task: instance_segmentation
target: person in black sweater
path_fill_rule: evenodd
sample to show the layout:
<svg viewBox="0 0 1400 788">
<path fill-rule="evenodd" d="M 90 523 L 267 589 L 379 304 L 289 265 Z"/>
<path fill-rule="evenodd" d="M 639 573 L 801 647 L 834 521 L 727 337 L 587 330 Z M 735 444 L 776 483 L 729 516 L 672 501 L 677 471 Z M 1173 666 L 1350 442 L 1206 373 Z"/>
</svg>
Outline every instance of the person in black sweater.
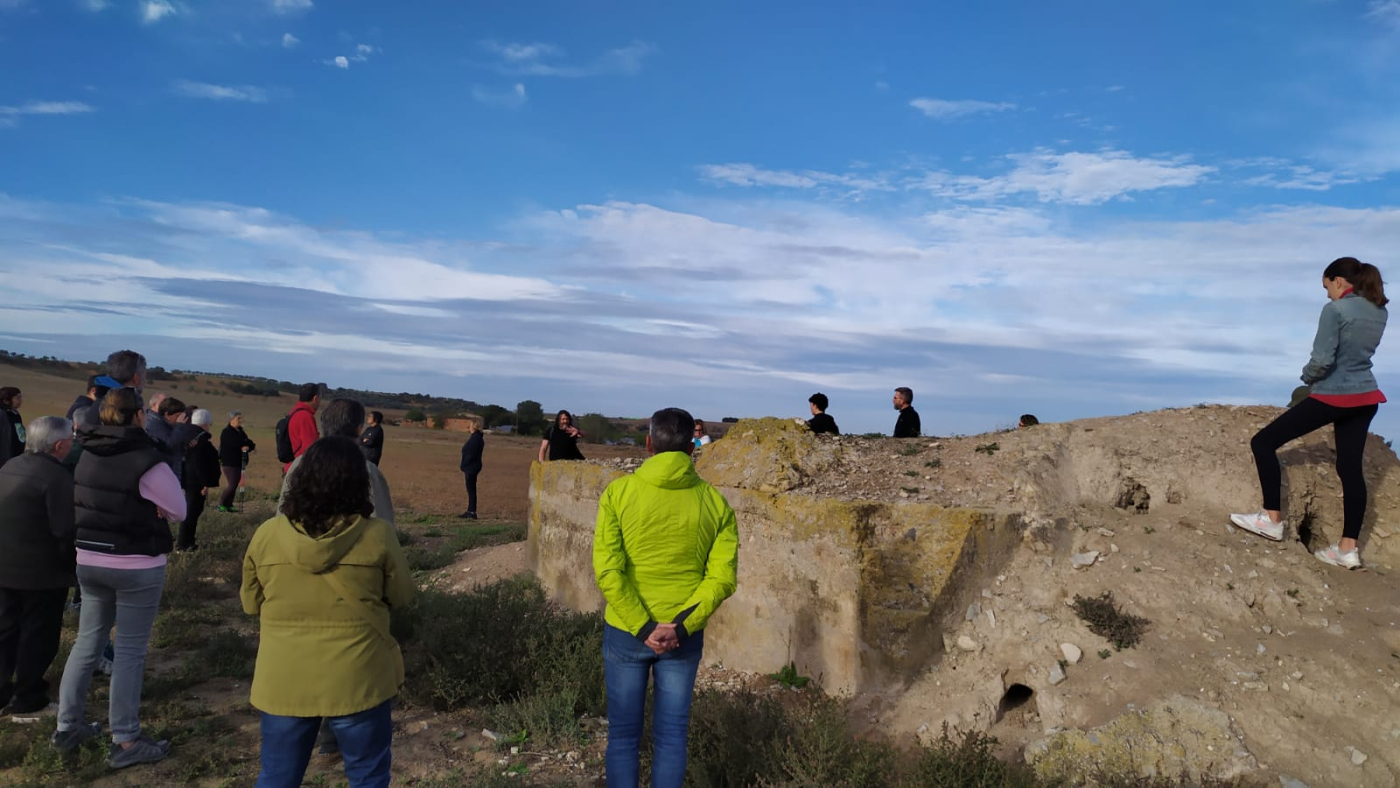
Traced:
<svg viewBox="0 0 1400 788">
<path fill-rule="evenodd" d="M 378 411 L 372 411 L 368 414 L 367 425 L 359 437 L 360 446 L 367 459 L 377 467 L 381 460 L 384 441 L 384 433 L 382 428 L 383 414 Z"/>
<path fill-rule="evenodd" d="M 921 433 L 920 417 L 912 406 L 913 392 L 909 387 L 900 387 L 895 389 L 893 400 L 893 406 L 899 413 L 893 436 L 897 438 L 915 438 L 920 437 Z"/>
<path fill-rule="evenodd" d="M 243 418 L 241 412 L 233 411 L 229 413 L 229 422 L 221 433 L 218 454 L 225 483 L 220 499 L 218 510 L 222 512 L 231 512 L 249 453 L 256 449 L 256 445 L 247 435 L 243 428 Z"/>
<path fill-rule="evenodd" d="M 42 417 L 30 425 L 26 452 L 0 469 L 0 572 L 0 706 L 0 715 L 29 714 L 49 706 L 49 685 L 43 678 L 59 650 L 67 588 L 75 584 L 74 561 L 75 506 L 73 478 L 62 462 L 73 443 L 72 423 L 58 417 Z"/>
<path fill-rule="evenodd" d="M 477 478 L 482 469 L 482 458 L 484 447 L 484 436 L 479 423 L 472 422 L 470 435 L 463 447 L 461 457 L 460 470 L 464 473 L 466 489 L 468 496 L 468 508 L 461 516 L 466 519 L 477 519 Z"/>
<path fill-rule="evenodd" d="M 22 405 L 23 398 L 20 389 L 7 386 L 0 389 L 0 466 L 24 453 L 26 444 L 26 431 L 19 409 Z"/>
<path fill-rule="evenodd" d="M 182 487 L 184 491 L 187 509 L 186 519 L 180 523 L 175 549 L 180 551 L 197 550 L 196 533 L 198 521 L 204 510 L 208 489 L 219 484 L 221 460 L 218 451 L 213 447 L 209 430 L 212 423 L 212 416 L 208 410 L 197 408 L 191 416 L 191 424 L 200 430 L 193 443 L 187 450 L 182 470 Z"/>
<path fill-rule="evenodd" d="M 828 396 L 819 392 L 812 395 L 809 399 L 809 405 L 813 418 L 807 421 L 807 425 L 814 434 L 829 434 L 840 435 L 840 430 L 833 418 L 825 412 L 829 404 Z"/>
</svg>

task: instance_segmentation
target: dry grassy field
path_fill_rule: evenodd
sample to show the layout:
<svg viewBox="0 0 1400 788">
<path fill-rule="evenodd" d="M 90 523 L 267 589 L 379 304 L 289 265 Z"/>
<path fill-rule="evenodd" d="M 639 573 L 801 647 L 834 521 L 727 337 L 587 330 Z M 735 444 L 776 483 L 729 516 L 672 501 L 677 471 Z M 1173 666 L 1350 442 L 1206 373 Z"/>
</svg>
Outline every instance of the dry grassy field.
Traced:
<svg viewBox="0 0 1400 788">
<path fill-rule="evenodd" d="M 396 510 L 428 515 L 455 515 L 466 508 L 464 480 L 458 469 L 464 434 L 416 427 L 385 425 L 386 442 L 381 467 L 391 486 Z M 231 409 L 244 412 L 246 430 L 259 447 L 249 466 L 247 480 L 249 490 L 272 492 L 280 486 L 280 464 L 276 461 L 273 434 L 274 425 L 296 402 L 290 394 L 272 398 L 230 393 L 218 377 L 156 382 L 146 388 L 147 397 L 158 392 L 174 396 L 186 403 L 209 409 L 214 415 L 215 440 Z M 540 438 L 487 435 L 483 471 L 479 479 L 479 515 L 486 520 L 523 521 L 527 516 L 529 467 L 537 455 Z M 0 363 L 0 386 L 11 385 L 23 390 L 24 404 L 21 413 L 27 422 L 41 415 L 62 415 L 83 389 L 86 381 L 79 376 L 66 377 Z M 641 456 L 641 448 L 584 444 L 583 451 L 589 458 Z M 387 420 L 399 420 L 405 411 L 383 409 Z"/>
</svg>

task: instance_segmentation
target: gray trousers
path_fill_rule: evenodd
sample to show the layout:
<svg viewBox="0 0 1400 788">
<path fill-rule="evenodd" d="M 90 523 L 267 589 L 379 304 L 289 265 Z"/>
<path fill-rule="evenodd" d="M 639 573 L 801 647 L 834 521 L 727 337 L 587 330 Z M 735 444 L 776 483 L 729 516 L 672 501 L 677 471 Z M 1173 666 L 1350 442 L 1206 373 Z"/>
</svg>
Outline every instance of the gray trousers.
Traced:
<svg viewBox="0 0 1400 788">
<path fill-rule="evenodd" d="M 116 569 L 78 565 L 76 570 L 83 597 L 77 636 L 67 661 L 60 686 L 58 730 L 70 730 L 83 724 L 86 698 L 93 673 L 112 627 L 116 626 L 114 667 L 110 685 L 109 724 L 113 741 L 118 744 L 136 740 L 141 734 L 139 711 L 146 655 L 165 580 L 165 567 L 137 570 Z"/>
</svg>

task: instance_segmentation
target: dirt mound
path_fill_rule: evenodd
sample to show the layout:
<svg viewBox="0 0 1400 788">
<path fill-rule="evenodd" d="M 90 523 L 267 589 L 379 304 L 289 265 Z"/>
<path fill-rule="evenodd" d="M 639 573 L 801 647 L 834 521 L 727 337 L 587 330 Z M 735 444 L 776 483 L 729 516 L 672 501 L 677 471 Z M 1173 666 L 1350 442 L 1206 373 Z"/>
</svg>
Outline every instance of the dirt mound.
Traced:
<svg viewBox="0 0 1400 788">
<path fill-rule="evenodd" d="M 514 577 L 531 571 L 528 546 L 525 542 L 513 542 L 500 545 L 464 551 L 458 555 L 453 564 L 432 575 L 432 583 L 443 590 L 461 593 L 485 585 Z"/>
<path fill-rule="evenodd" d="M 789 447 L 778 460 L 748 458 L 742 477 L 719 482 L 731 486 L 773 488 L 815 496 L 865 500 L 907 500 L 1020 513 L 1034 523 L 1054 522 L 1081 505 L 1101 506 L 1135 515 L 1186 507 L 1214 512 L 1219 521 L 1231 512 L 1255 510 L 1261 502 L 1249 441 L 1250 437 L 1282 411 L 1271 407 L 1198 406 L 1115 417 L 1107 417 L 969 437 L 906 439 L 810 436 L 800 447 Z M 1295 534 L 1316 550 L 1340 537 L 1342 513 L 1340 484 L 1334 471 L 1335 451 L 1330 431 L 1321 431 L 1289 445 L 1280 454 L 1286 490 L 1285 513 Z M 1362 540 L 1363 558 L 1380 567 L 1400 567 L 1400 459 L 1378 436 L 1371 436 L 1365 463 L 1370 502 Z M 706 472 L 703 455 L 698 466 Z"/>
</svg>

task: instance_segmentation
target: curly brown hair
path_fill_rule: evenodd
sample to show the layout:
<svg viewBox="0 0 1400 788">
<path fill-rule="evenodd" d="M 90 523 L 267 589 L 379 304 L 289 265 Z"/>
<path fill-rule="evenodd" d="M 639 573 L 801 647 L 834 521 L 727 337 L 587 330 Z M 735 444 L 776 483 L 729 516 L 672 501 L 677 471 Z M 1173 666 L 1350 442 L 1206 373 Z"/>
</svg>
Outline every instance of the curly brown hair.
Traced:
<svg viewBox="0 0 1400 788">
<path fill-rule="evenodd" d="M 330 531 L 341 520 L 358 516 L 369 516 L 374 512 L 365 457 L 354 440 L 343 436 L 328 436 L 314 442 L 303 455 L 288 482 L 288 490 L 281 507 L 282 514 L 312 537 L 318 537 Z"/>
</svg>

